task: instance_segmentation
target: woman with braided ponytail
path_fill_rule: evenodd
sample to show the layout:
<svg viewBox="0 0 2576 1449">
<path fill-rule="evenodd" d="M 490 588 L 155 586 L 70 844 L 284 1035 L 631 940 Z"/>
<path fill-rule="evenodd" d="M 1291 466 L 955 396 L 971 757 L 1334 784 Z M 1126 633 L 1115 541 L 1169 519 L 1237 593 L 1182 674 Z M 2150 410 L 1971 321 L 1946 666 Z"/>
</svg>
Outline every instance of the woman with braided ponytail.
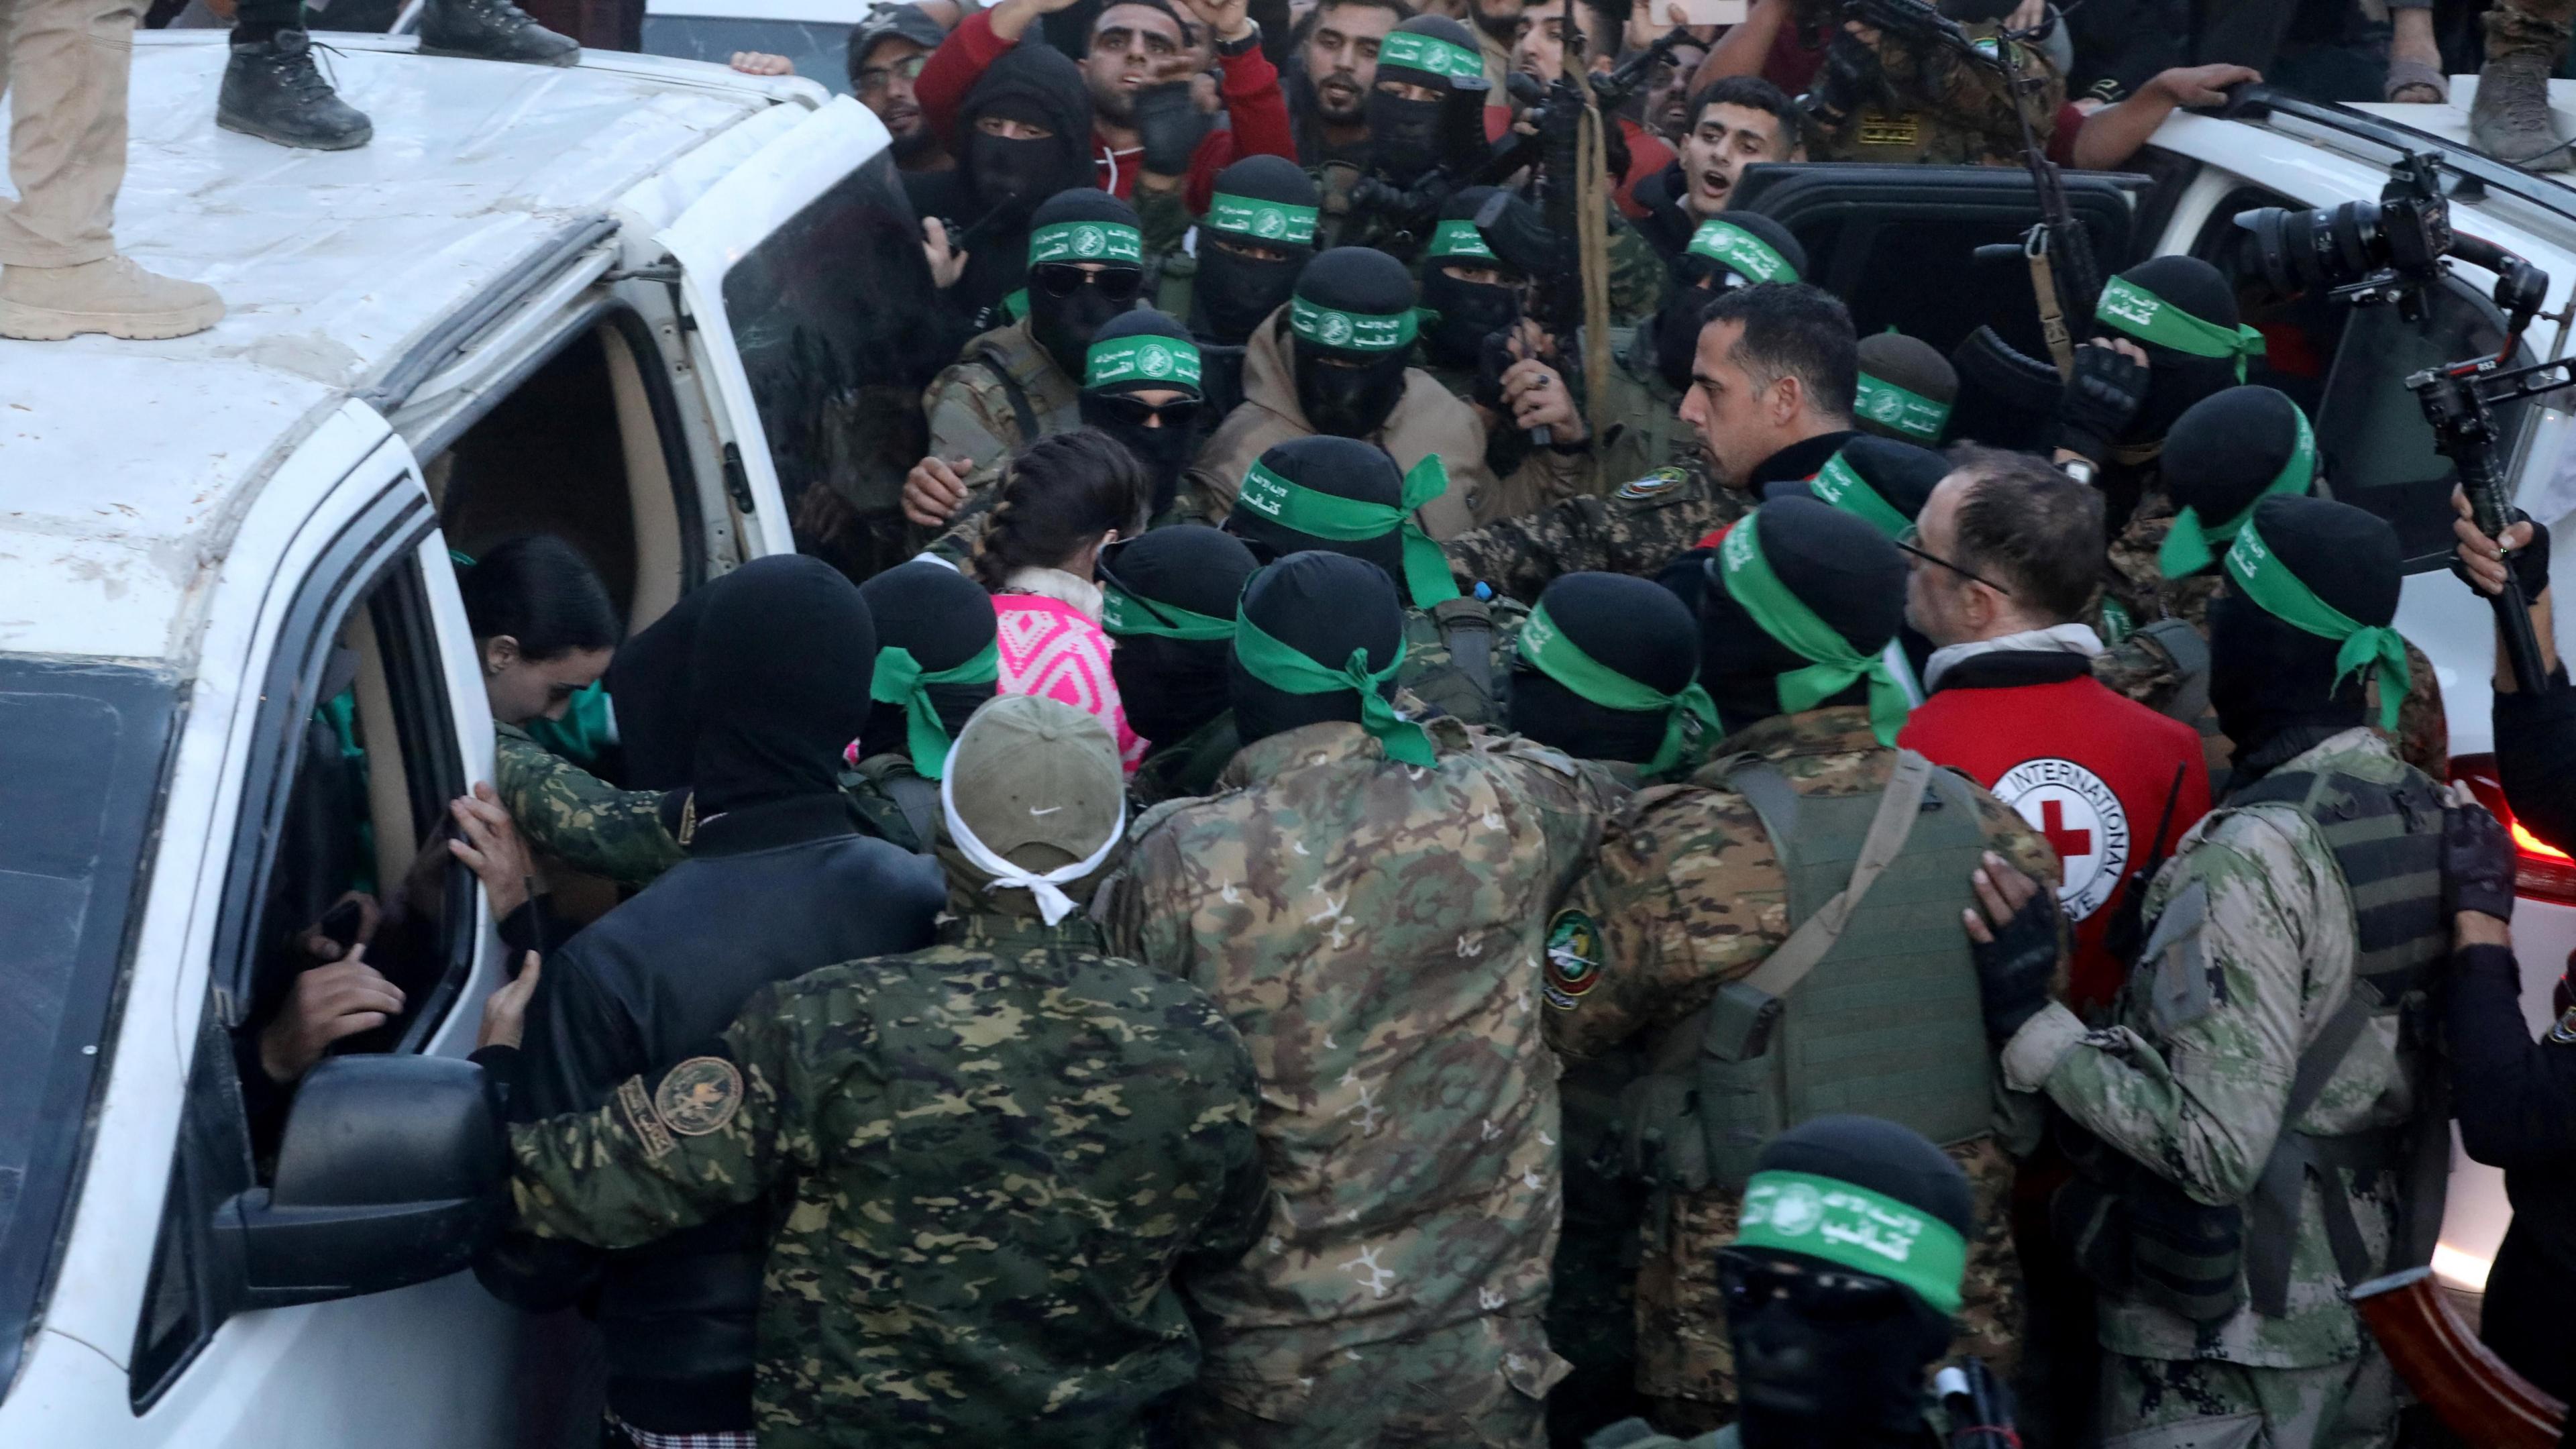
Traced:
<svg viewBox="0 0 2576 1449">
<path fill-rule="evenodd" d="M 1087 428 L 1038 440 L 1011 463 L 992 517 L 969 562 L 969 573 L 993 595 L 1000 655 L 1001 693 L 1051 697 L 1097 715 L 1109 728 L 1131 773 L 1143 757 L 1144 743 L 1129 726 L 1110 666 L 1111 641 L 1101 626 L 1102 592 L 1095 581 L 1099 551 L 1107 544 L 1142 531 L 1150 489 L 1142 468 L 1125 448 L 1102 432 Z"/>
</svg>

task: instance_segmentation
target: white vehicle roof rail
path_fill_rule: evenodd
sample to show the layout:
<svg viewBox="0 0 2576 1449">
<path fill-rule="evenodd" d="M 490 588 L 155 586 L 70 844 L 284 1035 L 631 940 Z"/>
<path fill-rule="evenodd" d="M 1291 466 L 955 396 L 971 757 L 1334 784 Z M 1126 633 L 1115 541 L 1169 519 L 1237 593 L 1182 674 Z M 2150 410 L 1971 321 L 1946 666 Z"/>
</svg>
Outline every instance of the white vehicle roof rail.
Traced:
<svg viewBox="0 0 2576 1449">
<path fill-rule="evenodd" d="M 355 390 L 352 395 L 380 413 L 390 414 L 408 399 L 411 393 L 472 342 L 474 338 L 576 258 L 618 233 L 619 223 L 608 214 L 592 214 L 568 222 L 491 280 L 469 305 L 451 313 L 392 362 L 378 382 Z"/>
</svg>

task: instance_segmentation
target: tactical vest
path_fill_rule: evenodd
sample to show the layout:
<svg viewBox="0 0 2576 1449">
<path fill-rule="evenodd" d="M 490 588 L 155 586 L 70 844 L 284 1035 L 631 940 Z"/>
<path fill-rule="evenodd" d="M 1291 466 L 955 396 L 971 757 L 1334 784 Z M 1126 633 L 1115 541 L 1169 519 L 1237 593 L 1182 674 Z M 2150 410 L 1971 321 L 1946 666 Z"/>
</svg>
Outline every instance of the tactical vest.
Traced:
<svg viewBox="0 0 2576 1449">
<path fill-rule="evenodd" d="M 1641 327 L 1612 329 L 1612 365 L 1604 382 L 1603 415 L 1618 420 L 1607 425 L 1597 453 L 1604 490 L 1645 477 L 1658 468 L 1687 462 L 1700 449 L 1696 431 L 1679 417 L 1680 392 L 1670 390 L 1656 370 L 1650 338 Z"/>
<path fill-rule="evenodd" d="M 942 813 L 938 784 L 915 773 L 907 756 L 892 753 L 870 757 L 840 774 L 839 783 L 867 833 L 920 856 L 931 854 Z"/>
<path fill-rule="evenodd" d="M 1398 675 L 1398 684 L 1425 703 L 1465 723 L 1499 729 L 1506 727 L 1506 683 L 1496 636 L 1514 637 L 1527 611 L 1508 601 L 1487 601 L 1468 596 L 1443 602 L 1430 608 L 1406 610 L 1406 660 Z"/>
<path fill-rule="evenodd" d="M 1024 447 L 1047 435 L 1043 420 L 1033 404 L 1033 393 L 1053 363 L 1033 342 L 1017 349 L 987 338 L 976 343 L 971 358 L 994 376 L 1009 404 L 1020 433 L 1017 447 Z"/>
<path fill-rule="evenodd" d="M 1808 794 L 1771 763 L 1748 755 L 1715 762 L 1693 777 L 1735 791 L 1756 809 L 1786 877 L 1792 938 L 1750 978 L 1729 983 L 1709 1006 L 1670 1031 L 1623 1103 L 1630 1173 L 1662 1188 L 1742 1190 L 1763 1144 L 1788 1127 L 1827 1113 L 1860 1113 L 1899 1122 L 1946 1147 L 1992 1131 L 1993 1054 L 1986 1043 L 1977 974 L 1958 920 L 1986 843 L 1971 788 L 1963 778 L 1904 750 L 1891 789 L 1852 795 Z M 1823 943 L 1821 953 L 1776 995 L 1765 988 L 1766 973 Z M 1867 850 L 1884 800 L 1900 811 L 1913 798 L 1911 819 L 1892 813 L 1876 847 Z M 1904 789 L 1908 771 L 1919 772 L 1919 790 Z"/>
</svg>

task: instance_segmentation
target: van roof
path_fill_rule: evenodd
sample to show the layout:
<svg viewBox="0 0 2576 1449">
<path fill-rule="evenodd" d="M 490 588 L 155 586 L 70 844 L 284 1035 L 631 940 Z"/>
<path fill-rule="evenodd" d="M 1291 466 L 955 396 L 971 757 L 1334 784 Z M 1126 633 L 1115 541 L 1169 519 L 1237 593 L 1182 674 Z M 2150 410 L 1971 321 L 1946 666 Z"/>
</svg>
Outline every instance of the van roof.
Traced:
<svg viewBox="0 0 2576 1449">
<path fill-rule="evenodd" d="M 324 36 L 324 64 L 343 94 L 375 122 L 369 147 L 333 153 L 289 149 L 216 128 L 211 111 L 227 51 L 218 30 L 140 34 L 132 73 L 129 165 L 116 213 L 119 245 L 146 266 L 217 286 L 229 308 L 219 327 L 186 339 L 141 343 L 94 336 L 53 343 L 0 342 L 0 651 L 168 658 L 193 652 L 186 596 L 220 557 L 281 442 L 335 399 L 382 377 L 412 346 L 572 223 L 607 212 L 621 196 L 707 141 L 802 87 L 737 76 L 715 66 L 589 51 L 580 65 L 563 69 L 417 56 L 412 37 Z"/>
</svg>

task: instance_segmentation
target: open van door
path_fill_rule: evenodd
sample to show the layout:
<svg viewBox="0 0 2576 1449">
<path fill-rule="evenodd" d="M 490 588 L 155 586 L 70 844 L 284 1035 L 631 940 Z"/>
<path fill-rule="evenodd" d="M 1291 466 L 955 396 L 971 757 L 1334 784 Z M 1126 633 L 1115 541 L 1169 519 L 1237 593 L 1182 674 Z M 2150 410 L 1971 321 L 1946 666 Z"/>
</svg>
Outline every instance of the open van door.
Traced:
<svg viewBox="0 0 2576 1449">
<path fill-rule="evenodd" d="M 919 227 L 892 161 L 889 136 L 875 114 L 842 96 L 778 133 L 696 200 L 655 237 L 680 267 L 679 287 L 691 358 L 713 383 L 729 425 L 723 444 L 726 487 L 752 553 L 784 552 L 815 541 L 824 528 L 845 537 L 880 519 L 898 519 L 901 479 L 927 446 L 920 394 L 963 340 L 947 320 L 920 245 Z"/>
</svg>

